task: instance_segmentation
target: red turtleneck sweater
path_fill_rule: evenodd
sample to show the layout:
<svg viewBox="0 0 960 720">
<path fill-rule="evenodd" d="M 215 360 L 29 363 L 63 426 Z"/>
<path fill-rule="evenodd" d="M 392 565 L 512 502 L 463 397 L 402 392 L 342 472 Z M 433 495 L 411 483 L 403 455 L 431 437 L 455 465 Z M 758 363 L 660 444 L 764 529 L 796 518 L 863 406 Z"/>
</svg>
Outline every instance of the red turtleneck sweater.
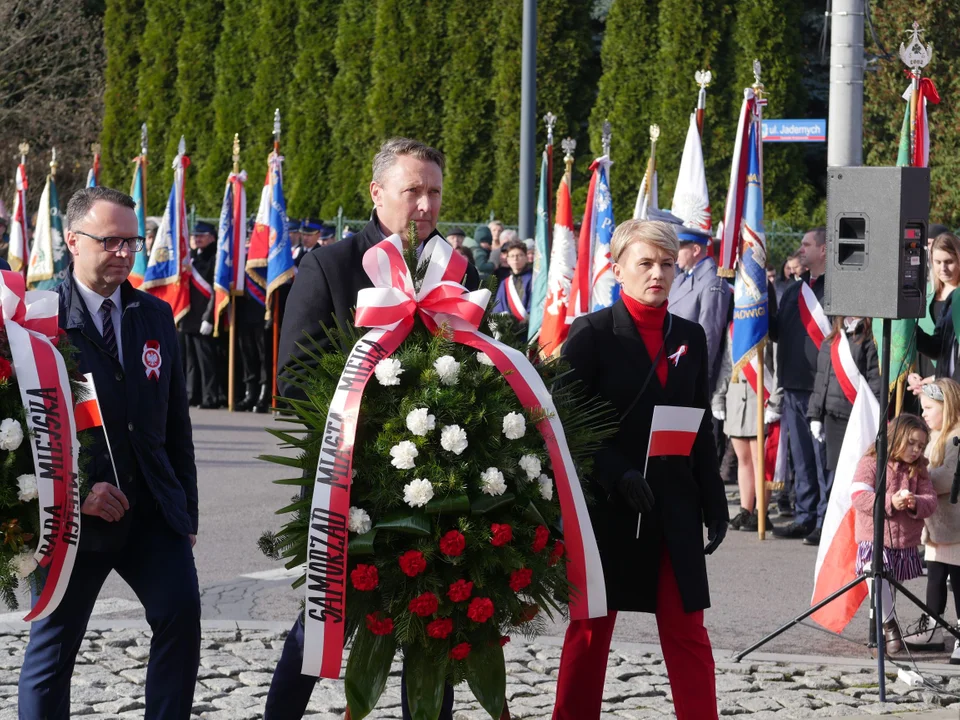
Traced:
<svg viewBox="0 0 960 720">
<path fill-rule="evenodd" d="M 663 327 L 668 304 L 666 300 L 661 307 L 648 306 L 621 292 L 621 297 L 643 341 L 652 362 L 657 356 L 664 342 Z M 660 358 L 656 371 L 657 377 L 663 387 L 666 383 L 668 368 L 665 352 Z"/>
</svg>

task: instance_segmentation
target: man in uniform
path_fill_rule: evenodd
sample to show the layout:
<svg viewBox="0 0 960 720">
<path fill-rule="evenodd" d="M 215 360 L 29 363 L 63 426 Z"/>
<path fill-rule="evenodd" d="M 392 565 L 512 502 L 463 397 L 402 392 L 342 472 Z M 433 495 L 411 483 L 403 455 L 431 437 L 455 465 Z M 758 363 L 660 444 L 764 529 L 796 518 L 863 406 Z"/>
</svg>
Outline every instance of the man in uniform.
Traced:
<svg viewBox="0 0 960 720">
<path fill-rule="evenodd" d="M 322 327 L 332 327 L 334 319 L 351 324 L 359 290 L 373 286 L 362 266 L 362 259 L 365 252 L 390 235 L 397 234 L 407 243 L 409 222 L 415 222 L 421 250 L 426 240 L 435 235 L 441 203 L 444 157 L 440 152 L 417 141 L 404 138 L 394 138 L 384 143 L 375 157 L 370 191 L 374 209 L 370 222 L 358 233 L 344 240 L 310 253 L 304 258 L 290 293 L 280 339 L 278 385 L 282 396 L 298 397 L 298 389 L 286 378 L 286 370 L 301 362 L 313 365 L 312 350 L 305 351 L 297 346 L 304 343 L 305 332 L 323 347 L 329 344 Z M 318 678 L 301 675 L 304 635 L 302 614 L 288 636 L 275 672 L 266 703 L 265 720 L 300 719 L 303 715 Z M 453 689 L 447 686 L 439 720 L 452 720 Z M 479 277 L 475 268 L 469 264 L 463 283 L 470 291 L 479 288 Z M 402 712 L 405 719 L 410 719 L 406 701 L 406 686 L 402 684 Z"/>
<path fill-rule="evenodd" d="M 185 370 L 188 396 L 192 405 L 198 405 L 204 409 L 215 409 L 223 406 L 218 378 L 217 346 L 213 336 L 213 314 L 215 310 L 215 300 L 212 289 L 216 255 L 216 230 L 211 224 L 199 221 L 195 224 L 191 239 L 196 248 L 191 253 L 193 270 L 190 291 L 191 308 L 179 323 L 186 361 Z"/>
<path fill-rule="evenodd" d="M 75 663 L 95 601 L 107 576 L 115 570 L 142 602 L 153 633 L 146 676 L 144 717 L 154 720 L 186 720 L 190 718 L 200 654 L 200 595 L 192 550 L 198 527 L 198 497 L 194 450 L 184 377 L 177 359 L 177 338 L 170 305 L 134 287 L 127 281 L 136 253 L 145 250 L 131 197 L 103 186 L 81 189 L 70 199 L 66 214 L 66 242 L 74 261 L 69 273 L 59 288 L 59 325 L 77 351 L 79 372 L 93 374 L 104 426 L 90 429 L 81 450 L 89 491 L 81 499 L 82 527 L 76 560 L 62 601 L 49 617 L 33 622 L 19 678 L 19 717 L 24 720 L 68 720 L 71 708 L 70 683 Z"/>
<path fill-rule="evenodd" d="M 731 297 L 729 286 L 722 278 L 718 278 L 716 262 L 707 253 L 710 236 L 698 229 L 681 226 L 677 228 L 680 249 L 677 264 L 680 275 L 676 278 L 669 295 L 669 309 L 672 314 L 700 324 L 704 330 L 707 342 L 709 391 L 711 395 L 716 387 L 722 358 L 721 351 Z"/>
</svg>

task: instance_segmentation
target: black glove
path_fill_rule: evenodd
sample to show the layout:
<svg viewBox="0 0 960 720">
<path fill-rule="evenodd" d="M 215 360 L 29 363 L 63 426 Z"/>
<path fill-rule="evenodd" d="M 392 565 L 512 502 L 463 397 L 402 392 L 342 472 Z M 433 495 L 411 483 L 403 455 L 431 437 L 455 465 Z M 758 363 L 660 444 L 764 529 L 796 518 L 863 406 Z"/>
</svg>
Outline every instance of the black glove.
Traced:
<svg viewBox="0 0 960 720">
<path fill-rule="evenodd" d="M 726 535 L 728 527 L 727 521 L 722 520 L 718 520 L 710 523 L 707 527 L 708 531 L 707 533 L 708 543 L 704 549 L 705 555 L 710 555 L 716 550 L 723 541 Z"/>
<path fill-rule="evenodd" d="M 635 512 L 642 513 L 649 512 L 654 506 L 654 495 L 643 475 L 639 471 L 630 470 L 619 479 L 617 486 L 619 491 L 629 505 Z"/>
</svg>

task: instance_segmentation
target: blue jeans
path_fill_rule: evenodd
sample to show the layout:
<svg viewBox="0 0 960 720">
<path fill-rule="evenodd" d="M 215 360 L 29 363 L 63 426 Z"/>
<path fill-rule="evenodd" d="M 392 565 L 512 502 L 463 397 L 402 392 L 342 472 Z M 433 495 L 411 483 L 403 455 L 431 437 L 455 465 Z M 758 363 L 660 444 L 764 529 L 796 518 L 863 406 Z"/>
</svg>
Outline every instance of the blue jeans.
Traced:
<svg viewBox="0 0 960 720">
<path fill-rule="evenodd" d="M 826 469 L 826 452 L 825 445 L 814 440 L 810 432 L 807 412 L 811 392 L 784 390 L 783 397 L 783 419 L 786 423 L 790 456 L 794 466 L 796 495 L 795 512 L 796 522 L 811 527 L 821 527 L 832 482 L 832 474 L 828 479 Z"/>
</svg>

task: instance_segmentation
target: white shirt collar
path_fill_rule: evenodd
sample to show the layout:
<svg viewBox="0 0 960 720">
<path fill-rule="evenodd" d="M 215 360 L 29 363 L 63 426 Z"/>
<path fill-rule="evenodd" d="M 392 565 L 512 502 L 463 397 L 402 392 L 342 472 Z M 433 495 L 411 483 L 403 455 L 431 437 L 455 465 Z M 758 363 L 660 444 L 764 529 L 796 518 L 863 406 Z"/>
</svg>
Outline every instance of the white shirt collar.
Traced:
<svg viewBox="0 0 960 720">
<path fill-rule="evenodd" d="M 88 310 L 92 317 L 97 318 L 101 307 L 105 298 L 88 287 L 79 280 L 75 274 L 73 277 L 77 288 Z M 122 310 L 121 299 L 121 289 L 119 285 L 109 298 L 113 303 L 115 309 Z"/>
</svg>

